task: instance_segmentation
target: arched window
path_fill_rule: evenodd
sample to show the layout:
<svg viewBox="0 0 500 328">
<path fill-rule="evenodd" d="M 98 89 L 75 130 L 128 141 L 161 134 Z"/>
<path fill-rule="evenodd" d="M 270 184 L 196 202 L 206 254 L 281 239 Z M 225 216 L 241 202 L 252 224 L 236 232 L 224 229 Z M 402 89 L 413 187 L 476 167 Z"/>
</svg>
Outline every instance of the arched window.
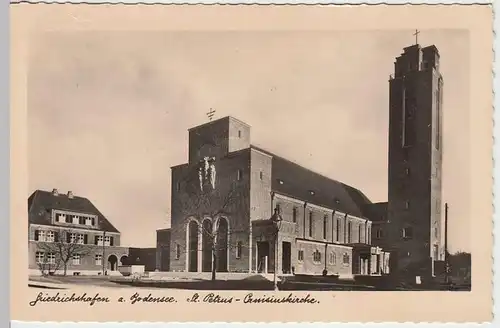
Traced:
<svg viewBox="0 0 500 328">
<path fill-rule="evenodd" d="M 336 264 L 336 257 L 334 252 L 331 252 L 329 255 L 329 263 L 332 265 Z"/>
<path fill-rule="evenodd" d="M 343 256 L 343 264 L 345 265 L 349 265 L 350 261 L 350 256 L 346 253 L 344 253 Z"/>
<path fill-rule="evenodd" d="M 236 251 L 236 258 L 239 259 L 241 258 L 242 254 L 242 243 L 240 240 L 237 244 Z"/>
<path fill-rule="evenodd" d="M 318 251 L 320 250 L 315 250 L 313 254 L 313 262 L 317 263 L 321 263 L 321 252 Z"/>
</svg>

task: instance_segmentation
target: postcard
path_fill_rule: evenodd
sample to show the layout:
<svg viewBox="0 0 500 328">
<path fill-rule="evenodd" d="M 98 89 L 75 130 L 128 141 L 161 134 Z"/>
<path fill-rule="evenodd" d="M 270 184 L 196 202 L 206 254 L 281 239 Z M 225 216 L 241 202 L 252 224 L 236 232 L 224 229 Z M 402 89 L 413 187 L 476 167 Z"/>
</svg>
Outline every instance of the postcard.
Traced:
<svg viewBox="0 0 500 328">
<path fill-rule="evenodd" d="M 11 235 L 12 319 L 21 321 L 234 322 L 484 322 L 492 320 L 492 112 L 492 7 L 487 5 L 261 6 L 33 4 L 12 4 L 11 100 Z"/>
</svg>

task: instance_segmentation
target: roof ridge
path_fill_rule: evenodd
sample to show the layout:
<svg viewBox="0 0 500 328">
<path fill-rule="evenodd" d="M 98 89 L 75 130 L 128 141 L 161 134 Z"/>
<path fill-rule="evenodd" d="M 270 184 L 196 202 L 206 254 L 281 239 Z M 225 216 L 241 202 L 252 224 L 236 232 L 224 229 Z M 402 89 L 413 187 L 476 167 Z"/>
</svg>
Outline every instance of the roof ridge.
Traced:
<svg viewBox="0 0 500 328">
<path fill-rule="evenodd" d="M 282 156 L 278 155 L 260 147 L 251 144 L 250 147 L 255 149 L 261 151 L 265 152 L 274 157 L 276 157 L 295 165 L 307 171 L 320 176 L 343 185 L 353 188 L 359 191 L 359 189 L 353 186 L 344 183 L 340 181 L 326 175 L 318 172 L 306 167 L 305 166 L 294 161 L 286 158 Z"/>
</svg>

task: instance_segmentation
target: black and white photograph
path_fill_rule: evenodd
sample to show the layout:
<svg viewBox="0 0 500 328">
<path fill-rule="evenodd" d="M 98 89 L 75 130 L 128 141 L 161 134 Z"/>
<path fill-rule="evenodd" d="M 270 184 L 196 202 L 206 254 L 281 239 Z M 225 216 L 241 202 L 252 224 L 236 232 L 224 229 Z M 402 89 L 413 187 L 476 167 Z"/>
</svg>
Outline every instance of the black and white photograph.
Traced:
<svg viewBox="0 0 500 328">
<path fill-rule="evenodd" d="M 488 159 L 474 156 L 481 147 L 473 142 L 473 128 L 472 59 L 473 35 L 465 28 L 435 28 L 416 24 L 399 28 L 257 29 L 66 29 L 56 28 L 39 32 L 30 40 L 26 58 L 27 195 L 27 284 L 34 303 L 65 302 L 63 294 L 75 288 L 86 291 L 83 300 L 96 288 L 126 295 L 123 302 L 167 302 L 153 294 L 183 292 L 182 303 L 320 303 L 315 293 L 337 298 L 392 292 L 398 297 L 444 293 L 466 297 L 474 294 L 472 262 L 478 257 L 482 262 L 492 249 L 482 254 L 471 232 L 476 224 L 490 230 L 491 219 L 476 212 L 473 166 Z M 85 12 L 74 19 L 85 26 Z M 485 135 L 492 134 L 486 121 Z"/>
</svg>

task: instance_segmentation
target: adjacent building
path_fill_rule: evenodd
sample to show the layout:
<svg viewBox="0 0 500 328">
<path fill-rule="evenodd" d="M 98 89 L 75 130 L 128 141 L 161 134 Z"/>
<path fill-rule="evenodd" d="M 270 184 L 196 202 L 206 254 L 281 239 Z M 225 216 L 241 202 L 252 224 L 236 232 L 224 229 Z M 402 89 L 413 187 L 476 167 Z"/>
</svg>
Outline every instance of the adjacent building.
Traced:
<svg viewBox="0 0 500 328">
<path fill-rule="evenodd" d="M 128 248 L 120 246 L 120 233 L 106 217 L 87 198 L 74 195 L 71 191 L 67 193 L 60 193 L 56 188 L 51 191 L 37 190 L 28 198 L 28 215 L 29 271 L 31 275 L 48 274 L 87 275 L 113 274 L 118 272 L 118 266 L 122 265 L 127 259 L 129 252 Z"/>
</svg>

